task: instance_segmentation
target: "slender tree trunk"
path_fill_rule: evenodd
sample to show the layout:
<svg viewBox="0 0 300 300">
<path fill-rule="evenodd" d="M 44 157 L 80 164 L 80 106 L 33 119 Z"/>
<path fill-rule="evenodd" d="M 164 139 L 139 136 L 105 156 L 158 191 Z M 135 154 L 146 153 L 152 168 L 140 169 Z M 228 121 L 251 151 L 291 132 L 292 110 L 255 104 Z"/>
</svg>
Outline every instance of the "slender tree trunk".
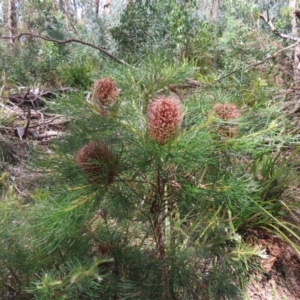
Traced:
<svg viewBox="0 0 300 300">
<path fill-rule="evenodd" d="M 70 24 L 71 22 L 69 12 L 69 2 L 70 1 L 66 0 L 64 2 L 64 13 L 66 17 L 65 19 L 66 21 L 66 26 L 69 30 L 71 24 Z"/>
<path fill-rule="evenodd" d="M 110 5 L 111 1 L 109 0 L 104 0 L 103 7 L 105 13 L 109 14 L 111 13 L 111 9 Z"/>
<path fill-rule="evenodd" d="M 66 27 L 66 28 L 70 28 L 69 27 L 70 23 L 69 25 L 68 9 L 68 5 L 67 0 L 59 0 L 59 10 L 65 15 Z"/>
<path fill-rule="evenodd" d="M 7 19 L 6 26 L 8 33 L 8 35 L 12 37 L 13 36 L 17 35 L 17 14 L 16 1 L 14 0 L 8 0 Z M 14 44 L 14 42 L 12 39 L 9 43 Z"/>
<path fill-rule="evenodd" d="M 64 1 L 63 0 L 59 0 L 58 5 L 60 11 L 63 12 L 64 12 Z"/>
<path fill-rule="evenodd" d="M 211 4 L 210 17 L 213 20 L 217 20 L 218 16 L 219 2 L 221 0 L 213 0 Z"/>
<path fill-rule="evenodd" d="M 52 6 L 54 10 L 55 10 L 59 9 L 57 7 L 57 1 L 56 0 L 52 0 Z"/>
<path fill-rule="evenodd" d="M 76 0 L 73 0 L 74 14 L 76 22 L 77 24 L 77 7 Z"/>
<path fill-rule="evenodd" d="M 162 264 L 162 274 L 164 283 L 165 295 L 166 300 L 172 300 L 171 291 L 169 273 L 167 258 L 166 249 L 166 240 L 164 239 L 164 235 L 166 228 L 164 228 L 165 218 L 169 217 L 167 215 L 163 217 L 160 215 L 165 212 L 164 206 L 165 190 L 165 185 L 160 175 L 160 167 L 158 167 L 157 174 L 157 182 L 155 194 L 150 211 L 152 216 L 152 223 L 154 236 L 155 238 L 156 246 L 159 258 Z"/>
<path fill-rule="evenodd" d="M 198 5 L 200 13 L 209 19 L 216 20 L 218 17 L 218 11 L 220 3 L 220 0 L 198 0 Z"/>
<path fill-rule="evenodd" d="M 296 0 L 289 0 L 289 4 L 291 20 L 292 35 L 295 37 L 298 37 L 297 21 L 294 13 L 296 9 Z M 294 59 L 294 81 L 296 82 L 299 80 L 300 76 L 300 46 L 296 46 L 294 50 L 293 61 Z"/>
<path fill-rule="evenodd" d="M 99 14 L 99 0 L 95 0 L 95 15 L 98 16 Z"/>
<path fill-rule="evenodd" d="M 163 221 L 161 224 L 159 221 L 158 215 L 154 220 L 154 229 L 156 241 L 156 244 L 160 259 L 162 263 L 162 272 L 164 284 L 165 292 L 165 298 L 166 300 L 170 300 L 172 299 L 171 295 L 170 282 L 168 266 L 166 258 L 166 247 L 165 242 L 163 236 Z"/>
</svg>

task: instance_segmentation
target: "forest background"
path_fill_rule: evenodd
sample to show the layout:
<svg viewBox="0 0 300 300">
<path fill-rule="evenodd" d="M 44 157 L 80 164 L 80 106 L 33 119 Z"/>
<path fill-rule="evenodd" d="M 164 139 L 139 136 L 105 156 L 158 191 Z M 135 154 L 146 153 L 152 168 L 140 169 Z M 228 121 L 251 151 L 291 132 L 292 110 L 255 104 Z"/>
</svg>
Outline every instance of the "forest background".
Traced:
<svg viewBox="0 0 300 300">
<path fill-rule="evenodd" d="M 300 95 L 299 77 L 300 41 L 298 35 L 299 1 L 259 1 L 236 0 L 187 1 L 164 0 L 142 1 L 58 0 L 2 0 L 0 6 L 0 294 L 1 299 L 221 299 L 300 299 L 299 169 Z"/>
</svg>

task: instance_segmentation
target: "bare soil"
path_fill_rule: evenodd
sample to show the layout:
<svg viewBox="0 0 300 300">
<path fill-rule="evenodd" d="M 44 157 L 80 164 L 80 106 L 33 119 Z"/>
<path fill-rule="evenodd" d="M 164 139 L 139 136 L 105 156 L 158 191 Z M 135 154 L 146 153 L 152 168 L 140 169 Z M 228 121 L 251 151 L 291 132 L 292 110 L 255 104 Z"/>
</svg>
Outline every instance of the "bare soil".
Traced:
<svg viewBox="0 0 300 300">
<path fill-rule="evenodd" d="M 246 288 L 246 300 L 296 300 L 300 299 L 300 257 L 294 249 L 285 242 L 267 232 L 259 231 L 254 242 L 267 252 L 268 258 L 260 261 L 261 272 L 252 275 L 250 282 Z"/>
</svg>

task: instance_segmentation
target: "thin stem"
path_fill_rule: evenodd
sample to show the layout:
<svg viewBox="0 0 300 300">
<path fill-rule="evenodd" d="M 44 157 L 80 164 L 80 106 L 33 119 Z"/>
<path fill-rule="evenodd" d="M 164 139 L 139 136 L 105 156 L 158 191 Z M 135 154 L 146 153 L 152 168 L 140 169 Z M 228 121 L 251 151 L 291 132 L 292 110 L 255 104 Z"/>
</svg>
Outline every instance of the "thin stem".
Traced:
<svg viewBox="0 0 300 300">
<path fill-rule="evenodd" d="M 171 300 L 172 299 L 170 289 L 170 283 L 168 267 L 166 256 L 166 254 L 165 243 L 163 239 L 163 230 L 160 225 L 160 223 L 158 220 L 158 216 L 154 218 L 153 226 L 156 243 L 160 259 L 162 260 L 162 271 L 163 279 L 165 287 L 165 298 L 169 300 Z"/>
<path fill-rule="evenodd" d="M 151 211 L 153 221 L 152 224 L 153 231 L 156 243 L 156 247 L 160 258 L 162 262 L 162 272 L 165 290 L 165 299 L 170 300 L 172 299 L 170 289 L 170 283 L 168 265 L 166 257 L 166 248 L 165 241 L 163 237 L 165 216 L 160 223 L 161 209 L 165 207 L 164 198 L 165 191 L 164 184 L 163 180 L 160 175 L 160 167 L 158 164 L 157 173 L 157 177 L 156 181 L 157 185 L 157 191 L 154 197 L 150 211 Z"/>
<path fill-rule="evenodd" d="M 123 182 L 123 183 L 127 182 L 142 183 L 146 183 L 150 185 L 156 189 L 157 188 L 156 185 L 146 180 L 139 180 L 125 179 L 121 179 L 121 178 L 117 180 L 113 180 L 116 181 Z"/>
</svg>

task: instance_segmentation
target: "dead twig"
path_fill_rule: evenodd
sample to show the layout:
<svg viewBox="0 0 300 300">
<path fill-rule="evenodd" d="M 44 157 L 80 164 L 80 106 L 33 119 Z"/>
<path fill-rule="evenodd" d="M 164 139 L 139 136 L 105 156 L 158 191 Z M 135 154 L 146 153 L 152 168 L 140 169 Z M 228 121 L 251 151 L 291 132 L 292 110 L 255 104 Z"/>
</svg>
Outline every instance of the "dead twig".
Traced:
<svg viewBox="0 0 300 300">
<path fill-rule="evenodd" d="M 27 122 L 26 126 L 24 130 L 24 133 L 22 138 L 26 139 L 28 133 L 29 125 L 30 127 L 31 115 L 31 110 L 29 106 L 28 108 L 28 112 L 26 118 L 27 118 Z"/>
<path fill-rule="evenodd" d="M 2 129 L 6 130 L 10 130 L 14 128 L 12 127 L 0 126 L 0 131 Z"/>
<path fill-rule="evenodd" d="M 75 34 L 78 36 L 77 30 L 76 29 L 68 13 L 65 9 L 63 5 L 61 5 L 61 7 L 63 11 L 63 12 L 67 18 Z"/>
<path fill-rule="evenodd" d="M 193 79 L 188 78 L 186 81 L 186 84 L 177 84 L 169 85 L 161 89 L 156 91 L 156 94 L 159 94 L 165 92 L 166 90 L 170 90 L 170 91 L 175 93 L 176 95 L 177 93 L 177 89 L 194 89 L 199 88 L 203 85 L 201 83 Z"/>
<path fill-rule="evenodd" d="M 45 139 L 46 138 L 57 137 L 61 137 L 63 134 L 59 132 L 53 131 L 49 131 L 47 132 L 46 132 L 42 134 L 39 134 L 35 137 L 39 140 Z"/>
<path fill-rule="evenodd" d="M 25 105 L 30 105 L 34 108 L 39 107 L 44 104 L 43 103 L 44 99 L 55 97 L 57 97 L 58 93 L 63 93 L 77 91 L 77 89 L 70 88 L 66 87 L 67 88 L 62 88 L 58 90 L 49 91 L 45 91 L 41 90 L 40 92 L 37 88 L 34 92 L 30 89 L 28 89 L 24 95 L 21 95 L 19 91 L 19 93 L 9 94 L 8 97 L 8 101 L 9 99 L 11 104 L 13 102 L 16 103 L 20 108 L 20 106 Z"/>
<path fill-rule="evenodd" d="M 48 124 L 51 125 L 51 123 L 55 120 L 60 118 L 60 116 L 55 116 L 57 117 L 54 117 L 50 120 L 45 121 L 45 122 L 33 125 L 32 125 L 28 128 L 33 128 L 41 126 L 48 125 Z M 62 125 L 67 123 L 71 121 L 69 120 L 62 120 L 59 122 L 57 122 L 53 125 Z"/>
</svg>

